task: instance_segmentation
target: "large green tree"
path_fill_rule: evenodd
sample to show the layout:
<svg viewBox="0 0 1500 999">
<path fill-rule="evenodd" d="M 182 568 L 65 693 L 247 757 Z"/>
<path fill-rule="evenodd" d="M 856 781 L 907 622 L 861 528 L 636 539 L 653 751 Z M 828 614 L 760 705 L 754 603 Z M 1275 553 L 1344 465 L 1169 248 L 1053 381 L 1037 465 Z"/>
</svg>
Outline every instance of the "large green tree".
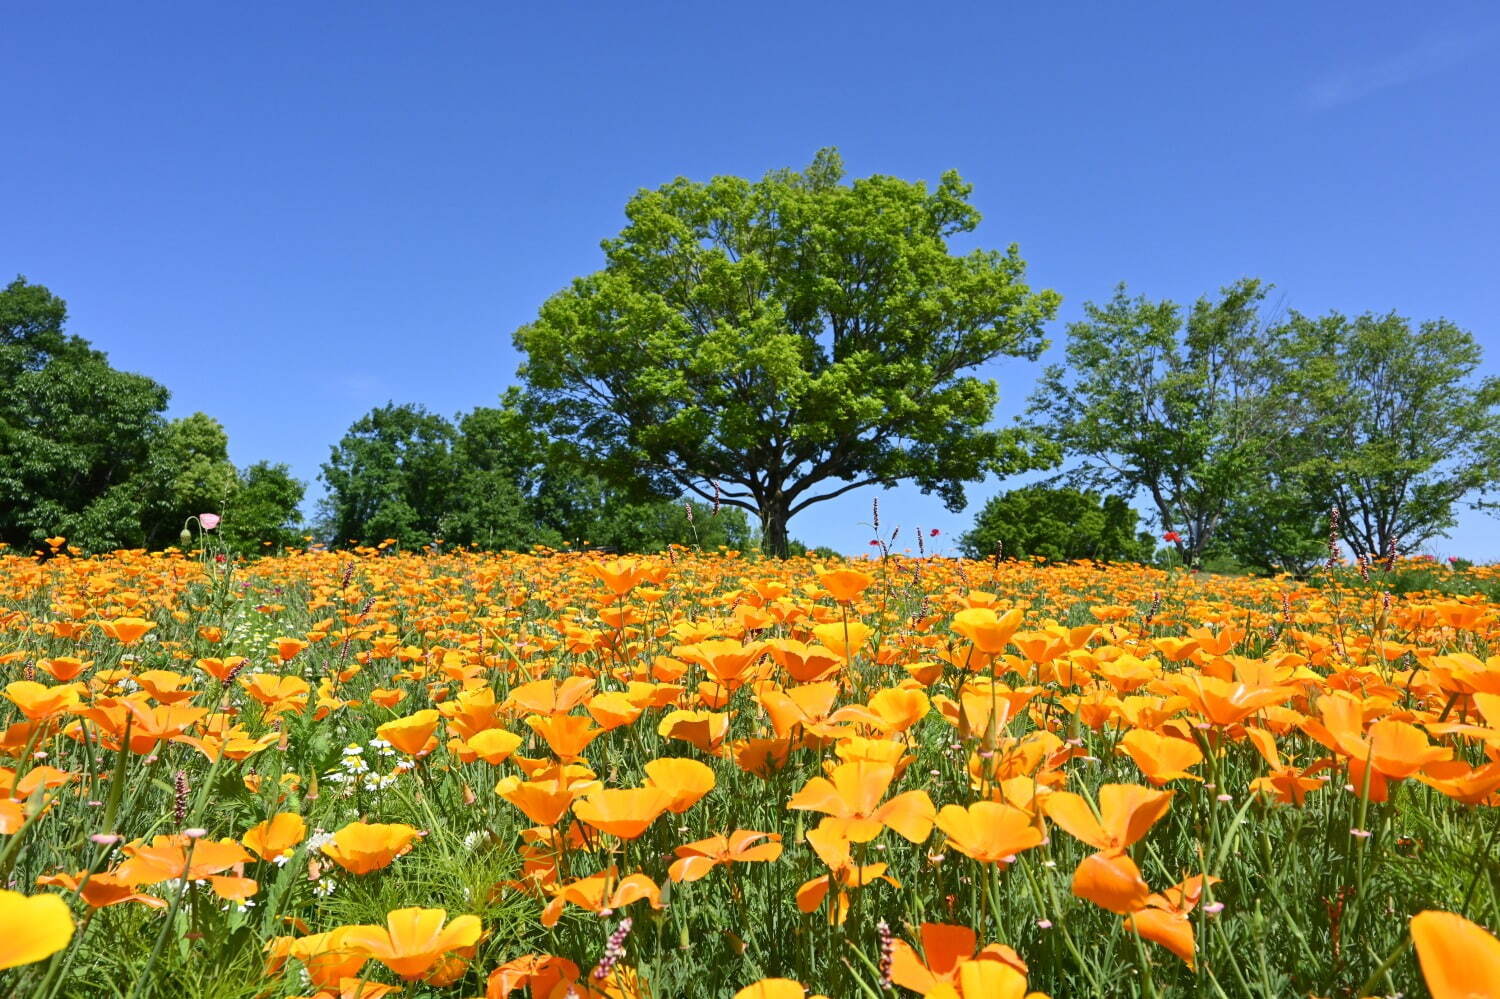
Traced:
<svg viewBox="0 0 1500 999">
<path fill-rule="evenodd" d="M 1473 500 L 1500 481 L 1500 378 L 1476 376 L 1483 352 L 1471 334 L 1445 319 L 1414 323 L 1395 314 L 1365 314 L 1351 318 L 1335 312 L 1319 318 L 1293 313 L 1286 325 L 1287 357 L 1286 392 L 1304 432 L 1296 472 L 1303 482 L 1315 483 L 1320 502 L 1329 494 L 1342 515 L 1342 532 L 1356 551 L 1384 555 L 1393 547 L 1402 554 L 1414 551 L 1455 524 L 1455 508 L 1466 499 Z"/>
<path fill-rule="evenodd" d="M 742 511 L 721 511 L 718 517 L 707 504 L 656 498 L 636 501 L 595 474 L 570 443 L 551 438 L 536 425 L 529 400 L 520 392 L 508 392 L 498 407 L 477 407 L 452 422 L 412 405 L 380 407 L 354 423 L 322 469 L 329 492 L 323 507 L 324 532 L 334 541 L 374 543 L 392 536 L 409 548 L 439 538 L 449 543 L 491 550 L 525 550 L 537 545 L 584 544 L 624 551 L 657 551 L 671 543 L 745 547 L 751 536 Z"/>
<path fill-rule="evenodd" d="M 261 461 L 237 472 L 238 483 L 226 508 L 219 529 L 226 543 L 236 552 L 254 555 L 265 550 L 298 546 L 302 539 L 300 505 L 304 496 L 305 484 L 292 476 L 288 465 Z"/>
<path fill-rule="evenodd" d="M 683 179 L 638 194 L 626 205 L 627 226 L 603 244 L 606 266 L 551 297 L 513 339 L 527 357 L 520 370 L 551 430 L 589 455 L 592 468 L 615 485 L 666 496 L 689 494 L 757 514 L 768 551 L 786 553 L 788 519 L 807 507 L 864 486 L 912 481 L 956 510 L 964 504 L 963 483 L 1035 465 L 1035 446 L 1016 432 L 989 428 L 999 387 L 973 372 L 1001 355 L 1034 358 L 1044 345 L 1041 325 L 1057 311 L 1058 295 L 1028 288 L 1018 250 L 951 253 L 948 240 L 978 226 L 969 186 L 950 171 L 933 187 L 883 175 L 846 183 L 837 152 L 824 149 L 805 172 L 778 170 L 757 181 L 722 175 L 702 184 Z"/>
<path fill-rule="evenodd" d="M 1040 430 L 1056 441 L 1076 464 L 1069 474 L 1075 484 L 1125 490 L 1146 495 L 1162 531 L 1172 534 L 1182 560 L 1195 565 L 1214 543 L 1222 525 L 1251 482 L 1260 481 L 1267 458 L 1288 431 L 1288 406 L 1276 385 L 1283 372 L 1278 328 L 1262 319 L 1260 309 L 1268 289 L 1256 280 L 1243 280 L 1223 289 L 1218 299 L 1202 298 L 1186 311 L 1175 303 L 1128 296 L 1123 284 L 1108 303 L 1085 305 L 1085 319 L 1068 326 L 1067 364 L 1048 367 L 1031 399 L 1031 409 Z"/>
<path fill-rule="evenodd" d="M 168 390 L 146 377 L 116 370 L 88 342 L 65 331 L 66 304 L 46 288 L 18 277 L 0 292 L 0 418 L 0 539 L 16 547 L 29 546 L 46 535 L 65 534 L 77 547 L 95 550 L 144 545 L 142 479 L 149 462 L 152 445 L 163 427 Z"/>
<path fill-rule="evenodd" d="M 161 548 L 176 542 L 187 518 L 204 512 L 219 514 L 226 509 L 239 486 L 238 473 L 228 457 L 228 437 L 219 421 L 200 412 L 166 423 L 151 439 L 146 465 L 137 476 L 142 507 L 140 516 L 148 548 Z"/>
<path fill-rule="evenodd" d="M 407 547 L 418 547 L 441 536 L 441 520 L 452 496 L 455 466 L 452 450 L 456 432 L 452 422 L 419 406 L 386 404 L 358 419 L 331 452 L 329 460 L 322 465 L 322 478 L 328 489 L 323 508 L 325 531 L 336 544 L 356 540 L 371 545 L 392 537 Z"/>
<path fill-rule="evenodd" d="M 959 549 L 970 558 L 983 558 L 1002 551 L 1005 556 L 1021 558 L 1038 555 L 1054 560 L 1089 558 L 1102 561 L 1147 561 L 1156 548 L 1150 534 L 1142 536 L 1136 531 L 1137 514 L 1124 498 L 1034 484 L 997 495 L 984 505 L 972 529 L 959 538 Z"/>
</svg>

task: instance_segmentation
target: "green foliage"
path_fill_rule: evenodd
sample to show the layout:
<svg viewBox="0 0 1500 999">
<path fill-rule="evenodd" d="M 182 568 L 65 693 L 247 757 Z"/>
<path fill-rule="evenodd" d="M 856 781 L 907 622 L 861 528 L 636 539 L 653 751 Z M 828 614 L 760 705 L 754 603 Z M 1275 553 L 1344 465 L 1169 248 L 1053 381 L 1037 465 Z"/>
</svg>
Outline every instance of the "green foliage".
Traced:
<svg viewBox="0 0 1500 999">
<path fill-rule="evenodd" d="M 1015 432 L 987 428 L 999 392 L 995 383 L 966 373 L 1000 356 L 1035 357 L 1044 345 L 1040 327 L 1058 308 L 1057 294 L 1031 291 L 1023 282 L 1024 264 L 1016 249 L 950 254 L 948 239 L 976 228 L 980 214 L 967 202 L 971 189 L 950 171 L 934 187 L 878 175 L 841 185 L 843 166 L 835 151 L 823 150 L 805 172 L 776 171 L 755 182 L 730 176 L 697 183 L 682 179 L 636 195 L 626 206 L 628 224 L 618 237 L 604 241 L 605 269 L 577 280 L 544 303 L 536 321 L 516 331 L 515 344 L 528 356 L 521 370 L 550 428 L 591 456 L 593 469 L 614 486 L 661 495 L 690 494 L 758 514 L 769 551 L 785 555 L 787 519 L 808 506 L 863 486 L 911 480 L 958 510 L 964 503 L 963 482 L 1033 466 L 1034 443 Z"/>
<path fill-rule="evenodd" d="M 372 545 L 390 537 L 407 547 L 418 547 L 440 536 L 440 520 L 447 507 L 455 466 L 451 449 L 456 431 L 449 421 L 418 406 L 387 404 L 358 419 L 331 452 L 330 460 L 322 466 L 322 477 L 329 491 L 325 501 L 324 517 L 328 534 L 335 543 L 359 540 Z"/>
<path fill-rule="evenodd" d="M 670 501 L 657 500 L 644 503 L 618 501 L 605 504 L 600 510 L 588 538 L 591 545 L 627 552 L 658 552 L 673 544 L 685 544 L 709 550 L 725 547 L 741 551 L 754 546 L 755 538 L 744 510 L 721 507 L 716 515 L 709 504 L 694 500 Z"/>
<path fill-rule="evenodd" d="M 219 422 L 201 412 L 169 422 L 152 438 L 146 467 L 140 474 L 142 505 L 141 517 L 147 546 L 156 550 L 175 543 L 186 519 L 200 513 L 219 513 L 226 509 L 239 485 L 238 475 L 228 456 L 228 437 Z"/>
<path fill-rule="evenodd" d="M 1091 559 L 1103 561 L 1148 561 L 1155 547 L 1149 535 L 1137 536 L 1137 513 L 1121 497 L 1036 485 L 1005 492 L 990 499 L 979 513 L 973 528 L 959 538 L 959 549 L 968 557 L 980 559 L 990 556 L 999 548 L 1008 557 L 1042 556 L 1052 560 Z"/>
<path fill-rule="evenodd" d="M 1483 353 L 1472 335 L 1444 319 L 1415 324 L 1400 316 L 1365 314 L 1351 319 L 1335 312 L 1317 319 L 1293 313 L 1287 325 L 1287 391 L 1304 426 L 1298 473 L 1307 481 L 1325 484 L 1314 495 L 1330 494 L 1342 514 L 1341 534 L 1359 551 L 1378 555 L 1413 552 L 1455 524 L 1454 509 L 1461 500 L 1494 485 L 1500 474 L 1500 378 L 1474 378 Z"/>
<path fill-rule="evenodd" d="M 16 547 L 29 547 L 43 536 L 65 534 L 76 549 L 103 550 L 144 545 L 142 475 L 149 464 L 154 440 L 162 429 L 168 390 L 148 378 L 112 369 L 105 356 L 80 338 L 64 332 L 66 304 L 43 287 L 18 278 L 0 292 L 0 380 L 7 388 L 0 396 L 0 539 Z"/>
<path fill-rule="evenodd" d="M 1275 330 L 1260 320 L 1258 311 L 1268 288 L 1249 278 L 1223 289 L 1218 300 L 1200 299 L 1186 313 L 1177 303 L 1128 297 L 1122 284 L 1108 304 L 1086 304 L 1086 320 L 1070 325 L 1066 365 L 1048 368 L 1032 398 L 1031 412 L 1042 417 L 1040 428 L 1082 464 L 1070 475 L 1076 484 L 1109 485 L 1148 495 L 1162 531 L 1179 533 L 1178 553 L 1185 562 L 1199 562 L 1248 481 L 1258 478 L 1270 446 L 1286 427 L 1284 401 L 1273 390 L 1278 374 Z"/>
<path fill-rule="evenodd" d="M 1180 532 L 1179 556 L 1198 565 L 1207 555 L 1225 555 L 1262 570 L 1306 574 L 1326 551 L 1330 508 L 1341 511 L 1343 535 L 1358 551 L 1411 553 L 1453 525 L 1456 504 L 1492 487 L 1500 475 L 1500 379 L 1473 377 L 1482 357 L 1473 336 L 1444 320 L 1414 324 L 1394 314 L 1312 318 L 1293 312 L 1285 322 L 1267 323 L 1257 313 L 1268 289 L 1249 279 L 1224 289 L 1219 301 L 1200 300 L 1185 316 L 1177 304 L 1128 298 L 1122 287 L 1107 306 L 1087 305 L 1088 320 L 1069 327 L 1068 367 L 1050 367 L 1032 400 L 1032 412 L 1044 418 L 1039 426 L 1082 464 L 1071 476 L 1079 483 L 1119 483 L 1150 498 L 1162 529 Z"/>
<path fill-rule="evenodd" d="M 238 483 L 227 506 L 219 529 L 226 544 L 236 553 L 252 555 L 300 545 L 302 538 L 300 506 L 305 492 L 304 483 L 292 477 L 289 466 L 261 461 L 237 472 Z"/>
<path fill-rule="evenodd" d="M 322 469 L 329 492 L 323 508 L 324 533 L 336 544 L 356 540 L 370 545 L 392 537 L 408 549 L 436 541 L 488 550 L 528 550 L 534 546 L 586 545 L 625 551 L 658 551 L 672 544 L 745 548 L 753 542 L 743 511 L 721 509 L 717 517 L 707 503 L 648 498 L 636 500 L 627 492 L 610 488 L 568 443 L 551 439 L 536 426 L 527 398 L 512 390 L 498 407 L 478 407 L 453 423 L 415 406 L 386 405 L 355 422 Z"/>
</svg>

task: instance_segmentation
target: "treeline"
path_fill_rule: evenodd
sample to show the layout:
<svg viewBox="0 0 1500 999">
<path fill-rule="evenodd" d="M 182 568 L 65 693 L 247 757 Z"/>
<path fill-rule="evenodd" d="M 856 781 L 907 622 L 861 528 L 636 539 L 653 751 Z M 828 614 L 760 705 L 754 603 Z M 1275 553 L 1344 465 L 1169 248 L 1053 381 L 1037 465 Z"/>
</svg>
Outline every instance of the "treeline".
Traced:
<svg viewBox="0 0 1500 999">
<path fill-rule="evenodd" d="M 176 543 L 189 517 L 203 512 L 223 515 L 222 538 L 233 549 L 248 553 L 265 547 L 301 543 L 300 505 L 304 488 L 283 465 L 263 461 L 238 469 L 228 459 L 228 438 L 221 424 L 201 412 L 172 421 L 163 417 L 170 393 L 148 377 L 116 370 L 86 340 L 65 331 L 66 304 L 46 288 L 18 278 L 0 291 L 0 534 L 0 542 L 29 551 L 46 538 L 64 536 L 73 548 L 95 552 L 123 548 L 162 548 Z"/>
<path fill-rule="evenodd" d="M 616 489 L 591 472 L 574 448 L 539 431 L 520 392 L 511 390 L 497 407 L 478 407 L 452 421 L 413 405 L 387 405 L 373 410 L 352 425 L 321 469 L 328 492 L 321 511 L 320 533 L 333 543 L 380 543 L 389 538 L 409 549 L 438 541 L 489 550 L 526 550 L 534 546 L 576 545 L 620 551 L 658 551 L 673 543 L 744 549 L 754 542 L 745 513 L 699 501 L 654 498 Z"/>
<path fill-rule="evenodd" d="M 1068 326 L 1064 362 L 1042 372 L 1024 420 L 997 427 L 998 384 L 975 373 L 1000 357 L 1039 358 L 1061 296 L 1028 287 L 1018 247 L 953 254 L 948 241 L 979 225 L 968 185 L 950 171 L 935 186 L 879 175 L 846 182 L 837 152 L 823 149 L 805 171 L 671 183 L 638 193 L 626 206 L 627 227 L 603 244 L 605 265 L 544 300 L 534 321 L 515 331 L 521 387 L 452 421 L 413 405 L 385 405 L 363 416 L 333 448 L 320 476 L 328 490 L 313 531 L 327 543 L 459 544 L 494 549 L 585 543 L 624 551 L 656 549 L 673 542 L 796 551 L 787 524 L 805 509 L 864 487 L 912 483 L 956 512 L 965 508 L 967 483 L 1044 472 L 1047 481 L 994 498 L 959 542 L 967 554 L 1149 559 L 1163 539 L 1181 565 L 1223 560 L 1263 570 L 1302 572 L 1324 555 L 1333 532 L 1366 558 L 1414 553 L 1453 525 L 1463 503 L 1480 506 L 1500 479 L 1500 379 L 1478 377 L 1482 351 L 1471 334 L 1442 319 L 1418 322 L 1390 313 L 1312 315 L 1269 307 L 1269 286 L 1246 278 L 1188 305 L 1117 293 Z M 90 549 L 168 543 L 191 513 L 224 511 L 223 533 L 243 549 L 292 541 L 302 487 L 280 465 L 230 466 L 222 427 L 204 414 L 164 421 L 166 391 L 148 379 L 115 371 L 81 339 L 63 332 L 64 305 L 44 288 L 17 280 L 0 297 L 1 374 L 8 388 L 0 420 L 0 539 L 19 547 L 60 532 Z M 1138 531 L 1138 503 L 1156 530 Z"/>
<path fill-rule="evenodd" d="M 219 422 L 203 413 L 167 420 L 168 389 L 142 375 L 118 371 L 84 339 L 65 331 L 66 303 L 44 287 L 18 278 L 0 291 L 0 424 L 0 542 L 28 552 L 59 536 L 75 552 L 168 547 L 202 528 L 190 519 L 207 512 L 221 517 L 214 529 L 229 548 L 242 554 L 305 545 L 311 538 L 334 544 L 382 544 L 417 548 L 435 541 L 497 550 L 573 544 L 625 551 L 655 551 L 673 542 L 744 549 L 755 541 L 745 512 L 704 502 L 665 500 L 607 486 L 567 445 L 534 430 L 518 392 L 507 393 L 499 407 L 480 407 L 452 421 L 411 404 L 375 408 L 351 426 L 321 470 L 328 493 L 311 524 L 303 521 L 305 483 L 292 477 L 287 465 L 261 462 L 237 469 L 228 458 L 228 436 Z"/>
<path fill-rule="evenodd" d="M 1123 285 L 1109 302 L 1085 306 L 1086 319 L 1069 326 L 1065 363 L 1048 368 L 1031 398 L 1031 428 L 1072 465 L 1061 477 L 1072 485 L 1142 500 L 1183 564 L 1218 559 L 1261 570 L 1303 572 L 1328 554 L 1329 537 L 1336 533 L 1357 553 L 1376 559 L 1416 552 L 1456 523 L 1455 513 L 1465 501 L 1478 505 L 1500 477 L 1500 380 L 1474 377 L 1483 355 L 1473 336 L 1444 319 L 1414 323 L 1395 314 L 1266 315 L 1267 285 L 1245 279 L 1188 307 L 1128 295 Z M 1017 534 L 1045 511 L 1071 521 L 1046 542 L 1018 539 L 1017 554 L 1057 548 L 1056 539 L 1074 537 L 1072 547 L 1053 556 L 1135 559 L 1140 552 L 1100 494 L 1050 493 L 1047 502 L 1034 490 L 996 498 L 964 543 L 974 555 Z"/>
</svg>

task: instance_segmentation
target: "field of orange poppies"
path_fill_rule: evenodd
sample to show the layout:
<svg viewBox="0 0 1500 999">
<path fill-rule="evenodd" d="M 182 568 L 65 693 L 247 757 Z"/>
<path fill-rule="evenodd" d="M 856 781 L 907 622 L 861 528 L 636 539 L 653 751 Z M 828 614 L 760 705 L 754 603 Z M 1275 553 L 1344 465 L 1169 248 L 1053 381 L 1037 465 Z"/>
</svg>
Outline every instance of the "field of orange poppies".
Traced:
<svg viewBox="0 0 1500 999">
<path fill-rule="evenodd" d="M 19 996 L 364 997 L 984 997 L 1500 995 L 1500 868 L 1500 658 L 1489 655 L 1500 617 L 1483 598 L 1393 592 L 1380 569 L 1330 568 L 1308 582 L 1201 576 L 1143 568 L 904 558 L 776 561 L 679 549 L 658 557 L 309 552 L 244 564 L 206 552 L 0 560 L 1 749 L 0 993 Z"/>
</svg>

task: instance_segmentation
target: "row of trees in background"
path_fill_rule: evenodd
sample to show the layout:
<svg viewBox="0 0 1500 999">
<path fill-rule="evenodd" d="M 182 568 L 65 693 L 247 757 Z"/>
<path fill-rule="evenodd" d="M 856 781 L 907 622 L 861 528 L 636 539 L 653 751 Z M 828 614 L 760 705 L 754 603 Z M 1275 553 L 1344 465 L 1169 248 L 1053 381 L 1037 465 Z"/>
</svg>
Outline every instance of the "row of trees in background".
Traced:
<svg viewBox="0 0 1500 999">
<path fill-rule="evenodd" d="M 260 462 L 238 470 L 229 460 L 227 434 L 217 421 L 201 412 L 170 421 L 163 416 L 170 395 L 165 387 L 144 376 L 115 370 L 86 340 L 65 331 L 66 304 L 46 288 L 18 278 L 0 291 L 0 468 L 0 542 L 27 549 L 45 537 L 62 535 L 93 551 L 143 547 L 160 548 L 175 542 L 186 518 L 198 512 L 224 512 L 224 540 L 240 552 L 300 541 L 298 508 L 304 489 L 284 465 Z"/>
<path fill-rule="evenodd" d="M 585 544 L 623 551 L 653 551 L 675 542 L 745 549 L 753 540 L 743 511 L 665 498 L 637 500 L 591 473 L 568 445 L 538 430 L 521 394 L 511 390 L 497 407 L 479 407 L 451 421 L 413 405 L 380 406 L 355 422 L 333 450 L 321 473 L 329 491 L 322 508 L 322 532 L 332 540 L 376 542 L 391 538 L 411 549 L 436 540 L 491 550 L 526 550 L 535 545 Z"/>
<path fill-rule="evenodd" d="M 1138 559 L 1152 555 L 1156 536 L 1137 532 L 1137 502 L 1187 565 L 1222 556 L 1259 569 L 1304 571 L 1326 551 L 1330 511 L 1340 511 L 1343 535 L 1361 553 L 1412 552 L 1452 525 L 1457 507 L 1500 482 L 1500 380 L 1475 378 L 1482 356 L 1472 335 L 1443 320 L 1414 324 L 1397 315 L 1269 314 L 1267 286 L 1247 278 L 1187 307 L 1118 293 L 1067 328 L 1066 361 L 1043 372 L 1024 421 L 998 429 L 992 421 L 1000 387 L 977 370 L 1001 357 L 1036 359 L 1060 297 L 1028 286 L 1018 248 L 951 253 L 949 242 L 978 226 L 968 186 L 950 172 L 934 187 L 880 175 L 846 183 L 837 153 L 824 149 L 806 171 L 673 182 L 630 199 L 625 230 L 604 243 L 605 266 L 546 299 L 535 320 L 515 332 L 522 386 L 451 421 L 413 405 L 385 405 L 357 420 L 324 463 L 320 536 L 331 542 L 452 543 L 499 549 L 586 542 L 625 551 L 659 548 L 673 541 L 746 548 L 755 514 L 763 549 L 778 556 L 793 549 L 787 522 L 800 511 L 860 488 L 910 482 L 961 510 L 967 482 L 1048 471 L 1052 481 L 995 497 L 960 542 L 967 553 Z M 143 377 L 114 371 L 86 342 L 63 332 L 63 302 L 18 279 L 0 298 L 0 539 L 17 545 L 62 532 L 96 548 L 169 544 L 187 514 L 223 510 L 224 532 L 243 548 L 294 541 L 301 487 L 281 465 L 231 466 L 223 428 L 204 414 L 165 421 L 166 389 Z"/>
<path fill-rule="evenodd" d="M 1455 523 L 1454 511 L 1465 498 L 1477 498 L 1500 478 L 1500 379 L 1474 377 L 1482 354 L 1472 335 L 1443 320 L 1414 324 L 1396 314 L 1266 316 L 1267 286 L 1245 279 L 1185 309 L 1172 302 L 1129 297 L 1122 286 L 1110 302 L 1086 306 L 1086 319 L 1069 327 L 1065 364 L 1048 367 L 1030 402 L 1035 426 L 1076 462 L 1064 476 L 1075 485 L 1106 487 L 1145 499 L 1158 525 L 1173 536 L 1178 555 L 1190 565 L 1218 553 L 1259 569 L 1303 572 L 1326 554 L 1332 510 L 1340 511 L 1339 530 L 1357 553 L 1413 553 Z"/>
<path fill-rule="evenodd" d="M 838 155 L 824 149 L 805 172 L 776 171 L 757 182 L 732 177 L 674 182 L 631 199 L 624 231 L 604 243 L 605 267 L 554 295 L 514 337 L 535 415 L 555 438 L 571 443 L 617 486 L 710 494 L 758 515 L 769 551 L 787 551 L 786 520 L 800 510 L 860 487 L 912 482 L 961 510 L 968 481 L 1051 468 L 1072 486 L 1142 502 L 1186 564 L 1222 553 L 1259 568 L 1304 570 L 1326 549 L 1331 508 L 1343 511 L 1343 532 L 1358 552 L 1411 552 L 1453 524 L 1455 506 L 1500 481 L 1500 381 L 1473 379 L 1481 354 L 1472 336 L 1447 321 L 1412 324 L 1397 315 L 1266 316 L 1267 286 L 1246 279 L 1188 307 L 1118 294 L 1069 327 L 1065 363 L 1045 370 L 1024 424 L 997 430 L 991 424 L 999 387 L 974 371 L 999 357 L 1036 358 L 1060 298 L 1028 287 L 1017 249 L 952 254 L 948 242 L 978 225 L 968 186 L 950 172 L 934 188 L 880 175 L 845 184 Z M 970 542 L 1022 511 L 1057 526 L 1080 501 L 1097 507 L 1098 537 L 1012 532 L 1022 549 L 1128 557 L 1137 547 L 1099 494 L 1037 494 L 1008 495 L 982 514 Z"/>
</svg>

